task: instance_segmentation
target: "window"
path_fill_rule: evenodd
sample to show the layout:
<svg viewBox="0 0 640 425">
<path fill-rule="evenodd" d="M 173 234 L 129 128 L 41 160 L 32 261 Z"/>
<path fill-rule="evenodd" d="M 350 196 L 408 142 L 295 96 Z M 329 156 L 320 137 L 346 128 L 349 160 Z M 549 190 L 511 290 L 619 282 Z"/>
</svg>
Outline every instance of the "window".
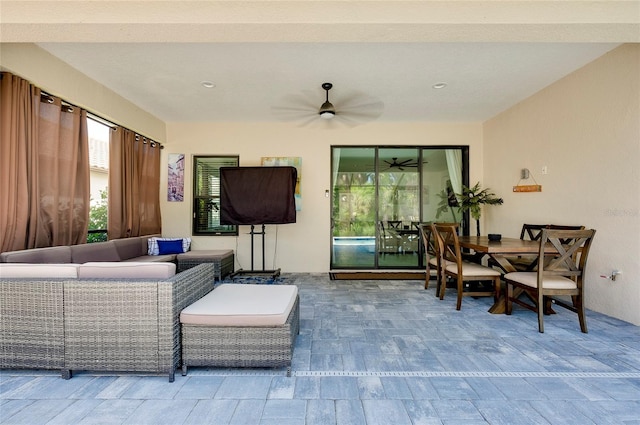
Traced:
<svg viewBox="0 0 640 425">
<path fill-rule="evenodd" d="M 234 167 L 239 165 L 239 156 L 194 156 L 194 178 L 193 191 L 194 195 L 193 216 L 193 235 L 225 235 L 236 236 L 239 228 L 235 225 L 220 225 L 220 167 Z"/>
<path fill-rule="evenodd" d="M 89 232 L 87 239 L 87 243 L 107 241 L 107 204 L 109 160 L 109 133 L 110 127 L 91 118 L 87 118 L 89 150 L 90 176 L 90 187 L 91 197 L 90 201 Z"/>
</svg>

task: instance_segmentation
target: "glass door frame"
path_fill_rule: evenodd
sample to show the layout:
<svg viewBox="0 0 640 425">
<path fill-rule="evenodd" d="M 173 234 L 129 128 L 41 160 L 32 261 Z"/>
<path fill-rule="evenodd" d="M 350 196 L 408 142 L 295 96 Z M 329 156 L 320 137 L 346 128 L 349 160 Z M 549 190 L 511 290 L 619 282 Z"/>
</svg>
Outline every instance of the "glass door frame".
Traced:
<svg viewBox="0 0 640 425">
<path fill-rule="evenodd" d="M 335 170 L 334 155 L 335 149 L 374 149 L 374 169 L 375 193 L 374 197 L 375 213 L 375 223 L 379 223 L 379 185 L 378 180 L 380 173 L 380 160 L 379 153 L 380 149 L 416 149 L 418 153 L 417 162 L 423 164 L 423 154 L 425 150 L 438 150 L 457 149 L 461 151 L 462 157 L 462 184 L 469 186 L 469 146 L 465 145 L 331 145 L 330 150 L 331 159 L 330 186 L 330 226 L 329 230 L 330 242 L 330 268 L 335 270 L 346 269 L 378 269 L 382 270 L 405 269 L 421 269 L 425 267 L 422 252 L 422 243 L 419 241 L 418 265 L 409 267 L 403 266 L 380 266 L 378 255 L 378 244 L 380 240 L 380 231 L 379 226 L 375 224 L 375 254 L 372 266 L 345 266 L 335 265 L 334 250 L 334 201 L 334 174 Z M 418 166 L 419 213 L 420 223 L 424 217 L 423 204 L 423 168 Z M 461 234 L 469 235 L 469 224 L 468 213 L 464 213 L 461 219 Z"/>
</svg>

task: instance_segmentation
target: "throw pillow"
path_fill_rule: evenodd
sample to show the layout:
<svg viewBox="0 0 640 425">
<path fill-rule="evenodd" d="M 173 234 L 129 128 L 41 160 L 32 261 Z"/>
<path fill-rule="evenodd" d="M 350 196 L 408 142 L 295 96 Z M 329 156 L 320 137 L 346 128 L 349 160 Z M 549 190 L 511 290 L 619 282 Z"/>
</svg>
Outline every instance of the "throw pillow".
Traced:
<svg viewBox="0 0 640 425">
<path fill-rule="evenodd" d="M 178 239 L 178 240 L 157 240 L 159 255 L 176 254 L 182 253 L 183 249 L 182 240 Z"/>
<path fill-rule="evenodd" d="M 191 238 L 163 238 L 153 237 L 148 239 L 148 255 L 159 255 L 158 241 L 177 241 L 175 240 L 181 241 L 182 245 L 182 252 L 187 252 L 190 248 Z"/>
</svg>

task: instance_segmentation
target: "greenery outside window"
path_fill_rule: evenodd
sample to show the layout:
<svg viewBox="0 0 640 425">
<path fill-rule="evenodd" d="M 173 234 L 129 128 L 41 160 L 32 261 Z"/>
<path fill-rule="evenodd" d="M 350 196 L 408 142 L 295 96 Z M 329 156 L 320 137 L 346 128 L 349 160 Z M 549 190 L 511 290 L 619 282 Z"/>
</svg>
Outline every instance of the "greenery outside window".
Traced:
<svg viewBox="0 0 640 425">
<path fill-rule="evenodd" d="M 220 225 L 220 167 L 235 167 L 239 165 L 239 156 L 194 156 L 193 169 L 194 182 L 193 187 L 194 198 L 193 213 L 193 235 L 209 235 L 232 236 L 238 235 L 238 226 L 234 225 Z"/>
</svg>

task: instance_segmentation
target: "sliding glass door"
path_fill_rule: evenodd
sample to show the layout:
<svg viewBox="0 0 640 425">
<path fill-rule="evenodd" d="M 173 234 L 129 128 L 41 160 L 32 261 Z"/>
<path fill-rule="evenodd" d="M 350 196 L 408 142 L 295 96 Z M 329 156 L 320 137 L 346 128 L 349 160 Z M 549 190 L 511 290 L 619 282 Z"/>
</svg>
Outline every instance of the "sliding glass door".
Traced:
<svg viewBox="0 0 640 425">
<path fill-rule="evenodd" d="M 433 221 L 462 222 L 462 217 L 456 206 L 454 193 L 460 193 L 462 184 L 467 183 L 468 148 L 464 147 L 332 147 L 332 190 L 331 269 L 416 269 L 424 267 L 423 247 L 418 228 L 420 223 Z"/>
</svg>

